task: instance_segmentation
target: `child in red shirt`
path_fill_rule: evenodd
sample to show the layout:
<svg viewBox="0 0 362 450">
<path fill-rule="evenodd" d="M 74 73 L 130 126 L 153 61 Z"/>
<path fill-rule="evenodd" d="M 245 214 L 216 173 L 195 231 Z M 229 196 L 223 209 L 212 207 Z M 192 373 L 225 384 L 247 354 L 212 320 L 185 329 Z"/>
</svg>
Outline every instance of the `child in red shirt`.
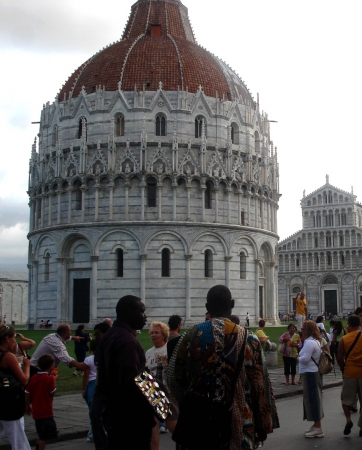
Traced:
<svg viewBox="0 0 362 450">
<path fill-rule="evenodd" d="M 54 364 L 55 358 L 49 354 L 44 354 L 38 361 L 39 372 L 34 375 L 30 380 L 25 391 L 26 413 L 33 416 L 35 423 L 38 436 L 38 441 L 36 449 L 40 450 L 44 450 L 48 440 L 58 437 L 58 433 L 53 415 L 53 409 L 52 405 L 53 399 L 56 389 L 56 383 L 57 375 L 52 374 L 55 366 Z"/>
</svg>

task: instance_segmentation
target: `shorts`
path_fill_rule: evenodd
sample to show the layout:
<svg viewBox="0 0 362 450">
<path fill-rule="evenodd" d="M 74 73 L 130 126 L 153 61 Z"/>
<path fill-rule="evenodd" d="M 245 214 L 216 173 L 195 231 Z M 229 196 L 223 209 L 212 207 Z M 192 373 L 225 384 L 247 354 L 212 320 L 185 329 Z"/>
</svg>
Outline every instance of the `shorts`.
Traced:
<svg viewBox="0 0 362 450">
<path fill-rule="evenodd" d="M 47 418 L 35 419 L 36 430 L 40 441 L 47 441 L 51 439 L 54 439 L 58 437 L 58 432 L 54 418 L 55 417 L 49 417 Z"/>
<path fill-rule="evenodd" d="M 343 377 L 343 384 L 341 394 L 341 401 L 343 405 L 352 406 L 355 402 L 357 392 L 361 403 L 362 397 L 362 378 L 351 378 Z"/>
<path fill-rule="evenodd" d="M 303 324 L 305 320 L 305 316 L 304 315 L 296 314 L 297 327 L 297 331 L 300 332 Z"/>
</svg>

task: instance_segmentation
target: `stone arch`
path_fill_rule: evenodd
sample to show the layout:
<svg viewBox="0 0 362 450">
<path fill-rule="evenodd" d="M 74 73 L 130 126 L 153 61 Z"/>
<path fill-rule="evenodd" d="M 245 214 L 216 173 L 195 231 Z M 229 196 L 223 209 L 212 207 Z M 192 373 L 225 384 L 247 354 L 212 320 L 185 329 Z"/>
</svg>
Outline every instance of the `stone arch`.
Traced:
<svg viewBox="0 0 362 450">
<path fill-rule="evenodd" d="M 105 240 L 110 236 L 114 234 L 121 233 L 123 233 L 130 236 L 133 240 L 135 240 L 138 246 L 138 250 L 141 251 L 141 243 L 139 237 L 128 229 L 124 228 L 117 228 L 119 229 L 114 229 L 109 231 L 105 233 L 101 236 L 98 239 L 94 247 L 94 255 L 99 257 L 100 247 Z M 114 253 L 117 248 L 122 248 L 126 254 L 128 251 L 128 247 L 127 247 L 119 242 L 117 242 L 112 248 L 111 253 Z"/>
<path fill-rule="evenodd" d="M 72 233 L 65 238 L 61 244 L 61 248 L 60 253 L 61 257 L 70 257 L 70 256 L 74 250 L 75 246 L 80 243 L 84 243 L 84 244 L 88 249 L 90 253 L 90 255 L 93 255 L 93 246 L 88 237 L 81 233 Z"/>
<path fill-rule="evenodd" d="M 171 230 L 158 230 L 150 235 L 145 242 L 142 249 L 142 253 L 143 253 L 147 254 L 149 245 L 151 241 L 152 241 L 157 237 L 162 234 L 168 234 L 173 236 L 180 240 L 180 242 L 182 242 L 185 254 L 187 252 L 188 246 L 187 248 L 187 243 L 184 237 L 179 233 L 175 231 Z"/>
<path fill-rule="evenodd" d="M 224 250 L 225 256 L 228 255 L 228 247 L 223 237 L 216 233 L 211 231 L 204 231 L 200 233 L 190 242 L 189 247 L 190 254 L 191 253 L 194 246 L 202 237 L 209 235 L 214 237 L 218 240 L 219 240 L 222 245 Z"/>
</svg>

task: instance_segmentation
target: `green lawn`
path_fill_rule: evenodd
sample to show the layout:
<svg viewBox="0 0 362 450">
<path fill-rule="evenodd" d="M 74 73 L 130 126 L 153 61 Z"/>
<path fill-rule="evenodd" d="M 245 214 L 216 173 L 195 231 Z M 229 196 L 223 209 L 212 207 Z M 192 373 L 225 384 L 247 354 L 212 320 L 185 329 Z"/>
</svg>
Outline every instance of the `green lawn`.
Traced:
<svg viewBox="0 0 362 450">
<path fill-rule="evenodd" d="M 69 369 L 65 364 L 61 363 L 59 367 L 59 374 L 57 384 L 57 392 L 58 394 L 69 391 L 76 391 L 81 390 L 82 378 L 81 376 L 76 377 L 72 375 L 74 371 L 74 368 Z M 37 346 L 44 336 L 55 331 L 53 330 L 18 330 L 26 337 L 35 340 L 37 345 L 28 352 L 30 356 L 33 354 Z M 277 343 L 278 339 L 287 329 L 287 324 L 280 327 L 266 327 L 265 332 L 270 338 L 271 341 Z M 148 330 L 143 330 L 142 333 L 137 335 L 139 341 L 145 351 L 152 347 L 152 343 L 149 334 Z M 70 356 L 75 357 L 74 350 L 74 342 L 67 344 L 67 349 Z M 325 327 L 328 333 L 329 331 L 329 321 L 325 321 Z M 282 359 L 280 355 L 278 355 L 278 360 L 279 364 L 282 364 Z M 346 327 L 347 320 L 343 320 L 343 325 Z M 89 329 L 88 332 L 92 333 L 94 331 Z M 255 328 L 251 328 L 252 331 L 255 331 Z"/>
</svg>

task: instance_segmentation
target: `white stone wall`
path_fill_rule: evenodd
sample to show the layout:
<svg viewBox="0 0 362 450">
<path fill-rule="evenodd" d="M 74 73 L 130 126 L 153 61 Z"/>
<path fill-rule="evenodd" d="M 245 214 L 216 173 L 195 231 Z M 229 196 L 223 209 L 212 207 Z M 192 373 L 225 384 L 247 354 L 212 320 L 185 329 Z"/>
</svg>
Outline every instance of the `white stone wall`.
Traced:
<svg viewBox="0 0 362 450">
<path fill-rule="evenodd" d="M 0 284 L 0 314 L 2 318 L 6 316 L 8 325 L 11 325 L 13 320 L 16 324 L 26 324 L 28 317 L 28 283 L 23 281 L 2 281 Z"/>
<path fill-rule="evenodd" d="M 230 287 L 236 302 L 235 311 L 243 320 L 247 311 L 254 322 L 262 315 L 274 323 L 276 312 L 276 269 L 277 221 L 279 172 L 276 151 L 270 139 L 268 116 L 260 112 L 258 103 L 237 103 L 208 97 L 200 90 L 196 93 L 165 92 L 161 89 L 156 92 L 99 92 L 92 94 L 81 93 L 79 97 L 46 105 L 42 112 L 39 146 L 33 145 L 31 161 L 29 190 L 31 211 L 29 267 L 32 279 L 29 323 L 51 318 L 56 323 L 62 321 L 73 322 L 73 283 L 75 278 L 90 278 L 90 325 L 107 316 L 114 317 L 116 303 L 121 296 L 128 294 L 138 295 L 145 301 L 149 318 L 167 320 L 171 314 L 179 314 L 191 323 L 204 318 L 207 290 L 216 284 L 225 284 Z M 171 277 L 161 277 L 161 250 L 166 247 L 171 251 Z M 155 136 L 155 119 L 160 112 L 167 118 L 167 136 Z M 213 253 L 213 277 L 204 278 L 204 253 L 207 248 Z M 116 249 L 124 251 L 124 277 L 117 277 L 116 267 Z M 125 136 L 115 136 L 114 123 L 118 114 L 125 116 Z M 148 184 L 152 178 L 156 183 L 156 206 L 148 206 Z M 195 117 L 203 116 L 204 124 L 201 137 L 195 137 Z M 211 210 L 205 207 L 206 182 L 212 184 Z M 87 134 L 78 140 L 79 121 L 83 117 L 87 122 Z M 240 278 L 240 251 L 246 255 L 245 278 Z M 76 209 L 76 199 L 80 183 L 82 195 L 81 209 Z M 235 142 L 230 141 L 230 128 L 235 125 Z M 96 96 L 101 97 L 102 110 L 95 106 Z M 59 129 L 57 142 L 53 142 L 54 126 Z M 263 304 L 259 306 L 259 289 L 263 289 Z M 49 253 L 49 275 L 45 257 Z"/>
</svg>

